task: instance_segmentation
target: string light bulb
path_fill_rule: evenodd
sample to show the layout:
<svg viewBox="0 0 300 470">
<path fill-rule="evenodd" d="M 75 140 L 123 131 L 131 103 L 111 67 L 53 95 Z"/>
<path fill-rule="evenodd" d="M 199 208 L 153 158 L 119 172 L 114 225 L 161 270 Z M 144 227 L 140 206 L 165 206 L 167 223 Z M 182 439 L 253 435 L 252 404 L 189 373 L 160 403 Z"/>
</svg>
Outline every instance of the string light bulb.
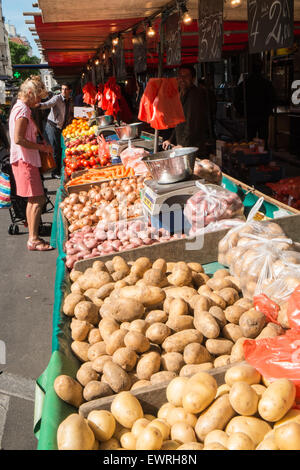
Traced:
<svg viewBox="0 0 300 470">
<path fill-rule="evenodd" d="M 188 10 L 185 5 L 183 5 L 181 6 L 182 14 L 182 20 L 184 24 L 190 24 L 192 22 L 192 18 L 189 13 Z"/>
<path fill-rule="evenodd" d="M 116 52 L 116 50 L 114 46 L 112 49 L 112 53 L 115 54 Z"/>
<path fill-rule="evenodd" d="M 113 38 L 112 43 L 114 46 L 118 45 L 119 41 L 119 39 L 120 38 L 117 37 Z"/>
<path fill-rule="evenodd" d="M 241 6 L 242 1 L 240 0 L 231 0 L 230 3 L 231 7 L 233 8 Z"/>
<path fill-rule="evenodd" d="M 147 36 L 150 37 L 154 37 L 156 33 L 154 29 L 151 24 L 150 22 L 147 30 Z"/>
<path fill-rule="evenodd" d="M 98 66 L 100 62 L 99 59 L 96 59 L 95 61 L 95 65 Z"/>
</svg>

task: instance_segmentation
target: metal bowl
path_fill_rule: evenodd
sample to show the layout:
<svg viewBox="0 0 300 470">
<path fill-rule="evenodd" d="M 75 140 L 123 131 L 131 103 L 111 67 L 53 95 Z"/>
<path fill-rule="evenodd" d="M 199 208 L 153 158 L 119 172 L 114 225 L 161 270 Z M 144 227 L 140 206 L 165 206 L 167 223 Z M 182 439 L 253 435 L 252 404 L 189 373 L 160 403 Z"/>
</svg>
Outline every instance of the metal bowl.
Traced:
<svg viewBox="0 0 300 470">
<path fill-rule="evenodd" d="M 96 118 L 97 125 L 100 127 L 103 127 L 111 125 L 114 121 L 114 117 L 110 115 L 103 115 Z"/>
<path fill-rule="evenodd" d="M 115 130 L 117 135 L 120 140 L 130 140 L 139 137 L 141 129 L 140 127 L 143 123 L 141 122 L 139 123 L 135 123 L 117 127 L 115 127 Z"/>
<path fill-rule="evenodd" d="M 199 149 L 196 147 L 189 147 L 185 148 L 179 148 L 158 153 L 144 157 L 142 160 L 145 163 L 153 177 L 159 184 L 169 184 L 189 179 L 193 174 L 196 157 Z"/>
</svg>

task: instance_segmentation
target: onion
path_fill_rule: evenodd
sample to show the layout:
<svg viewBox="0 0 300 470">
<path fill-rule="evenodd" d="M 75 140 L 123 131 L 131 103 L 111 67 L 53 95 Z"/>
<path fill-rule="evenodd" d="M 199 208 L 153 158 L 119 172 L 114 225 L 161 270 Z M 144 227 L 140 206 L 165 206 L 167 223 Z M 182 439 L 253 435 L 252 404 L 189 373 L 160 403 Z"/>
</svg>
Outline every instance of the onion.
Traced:
<svg viewBox="0 0 300 470">
<path fill-rule="evenodd" d="M 133 192 L 131 193 L 129 193 L 127 197 L 127 199 L 128 203 L 132 204 L 137 199 L 137 195 Z"/>
</svg>

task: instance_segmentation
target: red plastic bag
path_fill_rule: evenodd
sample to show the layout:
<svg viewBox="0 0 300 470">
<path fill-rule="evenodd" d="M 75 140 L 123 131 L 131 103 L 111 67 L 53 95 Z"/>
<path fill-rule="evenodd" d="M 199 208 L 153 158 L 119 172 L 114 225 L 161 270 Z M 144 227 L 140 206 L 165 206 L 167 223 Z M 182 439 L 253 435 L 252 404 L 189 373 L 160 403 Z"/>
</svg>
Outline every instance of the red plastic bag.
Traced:
<svg viewBox="0 0 300 470">
<path fill-rule="evenodd" d="M 106 115 L 112 115 L 115 119 L 120 110 L 119 101 L 121 97 L 121 91 L 119 86 L 118 86 L 114 77 L 110 77 L 104 86 L 102 101 L 102 108 L 105 112 Z"/>
<path fill-rule="evenodd" d="M 149 123 L 152 128 L 160 130 L 176 127 L 179 123 L 185 122 L 185 118 L 179 94 L 177 82 L 176 78 L 159 78 L 157 79 L 150 79 L 141 100 L 138 118 L 142 121 Z"/>
<path fill-rule="evenodd" d="M 89 82 L 84 86 L 82 90 L 83 92 L 83 99 L 84 103 L 91 105 L 94 105 L 96 101 L 97 90 L 93 84 L 94 83 Z"/>
</svg>

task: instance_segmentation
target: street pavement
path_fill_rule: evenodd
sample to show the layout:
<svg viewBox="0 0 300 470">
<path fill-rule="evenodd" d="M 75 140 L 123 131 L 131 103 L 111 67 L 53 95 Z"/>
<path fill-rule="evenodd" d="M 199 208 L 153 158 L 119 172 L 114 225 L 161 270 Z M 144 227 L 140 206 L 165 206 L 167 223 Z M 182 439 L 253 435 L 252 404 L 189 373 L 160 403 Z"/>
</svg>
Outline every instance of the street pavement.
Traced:
<svg viewBox="0 0 300 470">
<path fill-rule="evenodd" d="M 29 252 L 26 246 L 28 231 L 24 226 L 20 226 L 20 235 L 8 235 L 8 228 L 11 222 L 8 210 L 3 208 L 0 212 L 0 262 L 1 266 L 0 285 L 0 449 L 9 450 L 34 450 L 37 446 L 37 441 L 33 433 L 34 401 L 35 381 L 47 366 L 51 355 L 52 325 L 52 312 L 54 300 L 54 288 L 57 250 L 46 252 Z M 50 198 L 54 205 L 56 192 L 59 181 L 46 178 L 45 185 L 48 189 Z M 53 212 L 42 216 L 48 231 L 47 236 L 42 237 L 50 241 L 51 224 Z M 6 353 L 4 358 L 4 348 Z"/>
</svg>

